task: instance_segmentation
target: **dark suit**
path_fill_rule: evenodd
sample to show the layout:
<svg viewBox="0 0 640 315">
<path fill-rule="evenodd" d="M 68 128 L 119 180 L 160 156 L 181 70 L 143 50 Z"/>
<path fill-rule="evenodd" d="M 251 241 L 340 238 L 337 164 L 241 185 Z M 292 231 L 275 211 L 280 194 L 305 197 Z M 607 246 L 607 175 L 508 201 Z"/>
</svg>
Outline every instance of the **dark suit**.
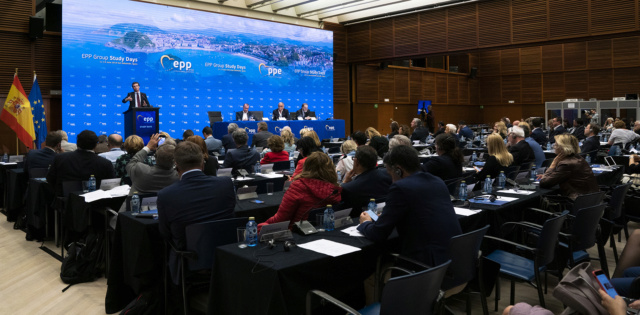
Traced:
<svg viewBox="0 0 640 315">
<path fill-rule="evenodd" d="M 242 121 L 243 119 L 243 111 L 239 111 L 237 112 L 236 113 L 236 120 L 238 121 Z M 251 117 L 255 116 L 253 115 L 255 114 L 251 111 L 248 111 L 247 114 L 247 120 L 251 120 Z"/>
<path fill-rule="evenodd" d="M 544 132 L 543 132 L 541 128 L 535 128 L 531 133 L 531 138 L 532 138 L 542 147 L 546 146 L 546 144 L 548 140 Z"/>
<path fill-rule="evenodd" d="M 386 137 L 380 136 L 375 136 L 370 139 L 369 146 L 373 147 L 376 151 L 378 156 L 382 157 L 388 152 L 389 148 L 388 143 L 389 145 L 389 141 Z"/>
<path fill-rule="evenodd" d="M 509 151 L 513 157 L 513 161 L 512 165 L 519 166 L 525 163 L 535 162 L 535 155 L 531 147 L 525 140 L 521 140 L 515 145 L 509 147 Z"/>
<path fill-rule="evenodd" d="M 584 133 L 585 127 L 583 126 L 577 126 L 579 127 L 575 127 L 571 133 L 573 135 L 579 140 L 581 140 L 585 139 L 585 137 Z"/>
<path fill-rule="evenodd" d="M 429 134 L 429 130 L 425 127 L 424 127 L 420 126 L 422 127 L 417 127 L 413 132 L 410 139 L 413 141 L 419 140 L 419 141 L 424 143 Z"/>
<path fill-rule="evenodd" d="M 558 126 L 550 131 L 549 136 L 549 142 L 553 144 L 554 142 L 555 144 L 555 136 L 558 135 L 566 133 L 566 129 L 561 125 Z"/>
<path fill-rule="evenodd" d="M 90 176 L 94 175 L 97 181 L 97 185 L 100 185 L 100 180 L 114 178 L 115 176 L 113 164 L 108 160 L 95 154 L 94 152 L 80 149 L 74 151 L 56 155 L 47 176 L 47 182 L 54 186 L 57 196 L 63 196 L 62 183 L 65 181 L 85 181 L 89 180 Z"/>
<path fill-rule="evenodd" d="M 27 154 L 24 161 L 24 171 L 27 175 L 29 177 L 30 170 L 34 168 L 48 168 L 52 164 L 55 157 L 56 153 L 53 149 L 46 147 L 41 148 L 43 149 L 34 150 L 30 150 Z"/>
<path fill-rule="evenodd" d="M 342 184 L 342 203 L 341 207 L 344 209 L 349 208 L 353 208 L 352 215 L 359 215 L 362 208 L 367 206 L 371 198 L 379 200 L 385 200 L 392 182 L 391 178 L 385 168 L 374 168 L 374 169 L 366 171 L 355 177 L 348 183 Z"/>
<path fill-rule="evenodd" d="M 438 178 L 428 173 L 418 172 L 393 183 L 390 187 L 385 206 L 382 213 L 376 222 L 364 222 L 357 228 L 367 238 L 376 242 L 385 242 L 395 227 L 400 243 L 400 254 L 419 261 L 430 266 L 434 266 L 442 263 L 449 259 L 448 246 L 451 238 L 462 233 L 458 220 L 453 208 L 446 185 Z M 421 198 L 426 195 L 430 198 Z"/>
<path fill-rule="evenodd" d="M 151 107 L 151 106 L 149 102 L 145 93 L 139 92 L 140 94 L 140 103 L 141 103 L 139 107 Z M 135 92 L 129 92 L 126 97 L 122 100 L 122 103 L 125 103 L 127 97 L 131 97 L 132 101 L 129 101 L 129 108 L 133 108 L 137 106 L 135 106 L 135 101 L 136 97 Z"/>
<path fill-rule="evenodd" d="M 473 131 L 468 127 L 466 126 L 464 126 L 460 131 L 458 134 L 458 137 L 465 137 L 467 141 L 473 141 L 474 137 Z"/>
<path fill-rule="evenodd" d="M 231 134 L 224 134 L 222 138 L 222 145 L 225 149 L 227 152 L 232 149 L 236 149 L 236 145 Z"/>
<path fill-rule="evenodd" d="M 213 177 L 205 175 L 202 171 L 198 170 L 183 174 L 181 179 L 173 184 L 159 191 L 157 197 L 159 229 L 161 234 L 165 239 L 173 242 L 178 249 L 184 249 L 186 245 L 185 227 L 194 223 L 231 218 L 234 217 L 235 195 L 232 180 L 227 177 Z M 176 255 L 171 251 L 169 263 L 172 278 L 177 284 L 179 267 Z"/>
<path fill-rule="evenodd" d="M 248 172 L 253 172 L 253 168 L 256 163 L 260 160 L 260 154 L 256 151 L 249 148 L 245 145 L 235 149 L 229 150 L 226 154 L 222 168 L 232 168 L 234 175 L 238 169 L 244 169 Z"/>
<path fill-rule="evenodd" d="M 307 117 L 313 117 L 315 116 L 310 116 L 311 112 L 312 111 L 303 112 L 302 108 L 301 110 L 300 108 L 297 112 L 296 110 L 296 120 L 298 116 L 299 117 L 302 117 L 303 119 Z"/>
<path fill-rule="evenodd" d="M 267 131 L 260 131 L 254 135 L 253 138 L 252 143 L 252 147 L 260 147 L 264 148 L 268 147 L 267 144 L 267 139 L 274 135 L 271 132 Z"/>
<path fill-rule="evenodd" d="M 453 160 L 451 156 L 447 154 L 440 156 L 435 156 L 431 157 L 424 163 L 422 167 L 423 171 L 428 172 L 440 178 L 444 181 L 451 179 L 458 178 L 462 177 L 462 165 Z"/>
<path fill-rule="evenodd" d="M 583 144 L 581 148 L 581 152 L 590 154 L 591 159 L 592 163 L 596 161 L 595 160 L 597 153 L 600 147 L 599 136 L 590 136 L 584 140 Z"/>
<path fill-rule="evenodd" d="M 272 114 L 272 120 L 276 121 L 281 117 L 288 120 L 289 118 L 289 112 L 287 109 L 283 109 L 282 113 L 281 115 L 278 109 L 275 109 Z"/>
</svg>

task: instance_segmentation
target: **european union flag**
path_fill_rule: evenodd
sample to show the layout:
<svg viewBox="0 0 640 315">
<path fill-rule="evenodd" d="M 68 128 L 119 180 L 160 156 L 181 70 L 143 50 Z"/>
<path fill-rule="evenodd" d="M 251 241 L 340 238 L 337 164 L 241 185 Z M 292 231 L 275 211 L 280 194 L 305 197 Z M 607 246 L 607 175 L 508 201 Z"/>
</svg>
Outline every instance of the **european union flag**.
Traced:
<svg viewBox="0 0 640 315">
<path fill-rule="evenodd" d="M 47 129 L 45 111 L 43 104 L 42 97 L 38 82 L 36 77 L 34 74 L 34 81 L 28 98 L 30 103 L 31 103 L 34 123 L 34 129 L 36 137 L 36 147 L 40 150 L 41 143 L 45 141 L 47 133 Z"/>
</svg>

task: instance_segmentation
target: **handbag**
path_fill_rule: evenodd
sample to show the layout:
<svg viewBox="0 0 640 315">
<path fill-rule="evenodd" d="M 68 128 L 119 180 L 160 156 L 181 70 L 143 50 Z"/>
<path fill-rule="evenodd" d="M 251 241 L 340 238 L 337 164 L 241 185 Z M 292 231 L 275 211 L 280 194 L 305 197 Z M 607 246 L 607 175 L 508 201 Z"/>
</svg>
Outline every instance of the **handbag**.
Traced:
<svg viewBox="0 0 640 315">
<path fill-rule="evenodd" d="M 553 291 L 553 296 L 569 307 L 561 314 L 605 315 L 609 314 L 607 310 L 601 305 L 601 298 L 598 290 L 599 285 L 592 273 L 594 269 L 589 262 L 584 262 L 571 269 L 562 279 Z"/>
</svg>

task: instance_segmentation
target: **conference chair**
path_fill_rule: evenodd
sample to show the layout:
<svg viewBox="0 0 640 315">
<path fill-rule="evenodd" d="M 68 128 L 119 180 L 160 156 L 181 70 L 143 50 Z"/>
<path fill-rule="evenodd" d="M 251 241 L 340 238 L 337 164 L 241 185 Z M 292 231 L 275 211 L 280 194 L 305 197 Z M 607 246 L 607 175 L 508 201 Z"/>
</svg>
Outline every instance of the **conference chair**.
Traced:
<svg viewBox="0 0 640 315">
<path fill-rule="evenodd" d="M 48 172 L 48 168 L 33 168 L 29 170 L 29 177 L 30 179 L 39 178 L 45 178 Z"/>
<path fill-rule="evenodd" d="M 608 199 L 608 205 L 604 215 L 601 220 L 604 238 L 604 243 L 608 238 L 610 241 L 610 245 L 612 248 L 616 265 L 618 262 L 618 258 L 617 249 L 615 245 L 615 240 L 614 235 L 620 233 L 624 228 L 624 223 L 622 222 L 624 218 L 623 207 L 626 195 L 631 183 L 616 186 L 612 189 L 610 197 Z"/>
<path fill-rule="evenodd" d="M 462 292 L 467 293 L 466 306 L 466 310 L 467 314 L 471 314 L 471 291 L 469 283 L 474 279 L 478 278 L 481 302 L 484 315 L 488 315 L 488 308 L 486 298 L 487 296 L 484 290 L 484 279 L 482 279 L 482 264 L 480 259 L 480 248 L 483 238 L 490 226 L 486 225 L 485 227 L 474 231 L 456 236 L 450 240 L 448 250 L 451 263 L 445 275 L 441 288 L 445 293 L 445 304 L 447 298 Z"/>
<path fill-rule="evenodd" d="M 640 196 L 634 194 L 626 196 L 625 200 L 624 215 L 625 213 L 624 228 L 625 237 L 628 241 L 629 238 L 628 221 L 636 222 L 640 222 Z"/>
<path fill-rule="evenodd" d="M 55 203 L 54 207 L 56 216 L 54 222 L 55 226 L 56 244 L 60 244 L 61 250 L 61 257 L 64 258 L 65 242 L 64 240 L 65 236 L 64 216 L 65 216 L 67 201 L 69 194 L 74 191 L 82 191 L 83 189 L 81 181 L 63 181 L 62 185 L 63 187 L 63 196 L 58 196 L 54 202 Z"/>
<path fill-rule="evenodd" d="M 542 290 L 541 273 L 547 270 L 547 265 L 553 261 L 558 239 L 558 235 L 567 216 L 568 211 L 564 211 L 559 215 L 546 220 L 542 226 L 523 221 L 519 222 L 506 222 L 501 227 L 503 236 L 507 230 L 512 229 L 515 235 L 520 235 L 522 239 L 531 237 L 535 238 L 535 248 L 524 244 L 521 239 L 520 243 L 513 241 L 485 235 L 485 239 L 496 241 L 505 245 L 513 247 L 512 252 L 500 249 L 494 251 L 485 257 L 501 265 L 499 275 L 511 281 L 510 304 L 515 304 L 515 281 L 526 282 L 533 286 L 537 289 L 540 305 L 545 308 L 544 294 Z M 500 297 L 500 282 L 497 280 L 495 298 L 495 311 L 498 311 L 498 301 Z M 520 253 L 527 254 L 521 257 Z M 536 233 L 529 233 L 533 231 Z"/>
<path fill-rule="evenodd" d="M 286 171 L 290 170 L 290 161 L 287 160 L 287 161 L 274 162 L 273 165 L 273 170 L 274 172 L 279 171 Z"/>
<path fill-rule="evenodd" d="M 173 243 L 169 241 L 170 250 L 176 253 L 179 260 L 180 286 L 184 308 L 184 315 L 189 314 L 189 296 L 195 296 L 192 294 L 187 295 L 188 291 L 187 284 L 195 289 L 199 287 L 208 287 L 210 282 L 210 275 L 204 275 L 200 271 L 211 270 L 215 256 L 215 251 L 218 246 L 235 243 L 237 242 L 237 228 L 245 227 L 248 218 L 234 218 L 228 219 L 196 223 L 185 226 L 186 245 L 186 249 L 177 249 Z M 168 281 L 165 267 L 165 300 L 167 297 Z M 206 293 L 205 297 L 209 297 Z"/>
<path fill-rule="evenodd" d="M 438 313 L 438 303 L 443 294 L 440 289 L 445 273 L 451 262 L 450 260 L 441 265 L 418 272 L 412 272 L 396 267 L 391 267 L 384 271 L 385 273 L 393 270 L 405 272 L 408 274 L 391 278 L 386 284 L 383 290 L 380 302 L 374 303 L 358 311 L 338 300 L 325 292 L 318 290 L 312 290 L 307 293 L 306 302 L 306 314 L 310 315 L 315 306 L 312 302 L 315 295 L 320 298 L 320 304 L 323 305 L 328 302 L 351 314 L 358 315 L 369 315 L 378 314 L 382 315 L 391 314 L 433 314 Z"/>
</svg>

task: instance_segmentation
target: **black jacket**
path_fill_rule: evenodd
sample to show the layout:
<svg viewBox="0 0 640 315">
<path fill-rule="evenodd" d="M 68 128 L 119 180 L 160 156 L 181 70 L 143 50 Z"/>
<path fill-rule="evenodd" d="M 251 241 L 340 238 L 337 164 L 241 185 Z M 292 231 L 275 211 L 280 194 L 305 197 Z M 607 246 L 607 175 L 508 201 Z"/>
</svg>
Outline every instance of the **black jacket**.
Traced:
<svg viewBox="0 0 640 315">
<path fill-rule="evenodd" d="M 141 106 L 139 107 L 151 107 L 151 106 L 145 93 L 140 92 L 140 98 Z M 129 108 L 134 108 L 135 106 L 135 92 L 129 92 L 126 97 L 122 100 L 122 103 L 126 103 L 126 99 L 127 97 L 131 97 L 132 101 L 129 101 Z"/>
<path fill-rule="evenodd" d="M 535 155 L 529 144 L 524 140 L 520 140 L 516 145 L 509 147 L 509 151 L 513 157 L 513 161 L 512 165 L 519 166 L 525 163 L 535 162 Z"/>
<path fill-rule="evenodd" d="M 359 215 L 362 208 L 367 206 L 371 198 L 378 200 L 385 200 L 392 182 L 392 181 L 385 168 L 375 168 L 365 172 L 353 178 L 352 182 L 342 184 L 342 204 L 341 209 L 353 208 L 352 214 Z"/>
<path fill-rule="evenodd" d="M 411 136 L 411 140 L 413 141 L 418 140 L 424 143 L 429 134 L 428 128 L 420 126 L 422 127 L 417 127 L 413 132 Z"/>
<path fill-rule="evenodd" d="M 280 117 L 284 118 L 288 120 L 289 118 L 289 112 L 287 109 L 283 109 L 282 114 L 282 115 L 279 114 L 279 110 L 277 109 L 275 109 L 272 114 L 272 119 L 273 121 L 277 121 Z"/>
<path fill-rule="evenodd" d="M 548 140 L 545 134 L 542 130 L 541 128 L 535 128 L 531 133 L 531 138 L 533 138 L 540 146 L 544 148 L 545 147 Z"/>
</svg>

